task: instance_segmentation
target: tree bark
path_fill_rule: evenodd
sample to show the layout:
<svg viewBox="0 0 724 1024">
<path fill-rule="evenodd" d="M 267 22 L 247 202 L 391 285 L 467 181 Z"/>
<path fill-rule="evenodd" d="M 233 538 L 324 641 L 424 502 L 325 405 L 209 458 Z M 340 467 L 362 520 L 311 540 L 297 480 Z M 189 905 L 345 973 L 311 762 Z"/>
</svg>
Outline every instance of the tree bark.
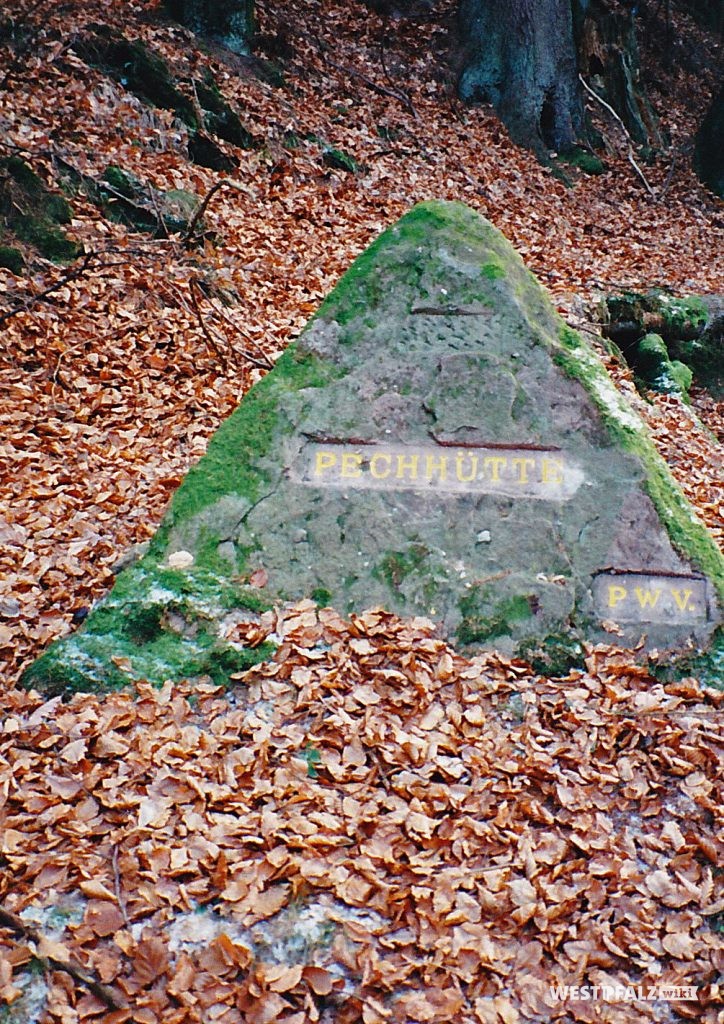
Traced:
<svg viewBox="0 0 724 1024">
<path fill-rule="evenodd" d="M 718 195 L 724 198 L 724 86 L 714 97 L 707 113 L 696 136 L 695 155 L 695 166 L 700 179 Z"/>
<path fill-rule="evenodd" d="M 172 17 L 192 30 L 196 34 L 208 37 L 220 43 L 237 54 L 248 55 L 254 30 L 253 0 L 166 0 L 166 7 Z"/>
<path fill-rule="evenodd" d="M 515 141 L 540 153 L 570 149 L 583 134 L 584 116 L 574 41 L 571 0 L 511 0 L 507 4 L 493 0 L 461 0 L 459 12 L 459 45 L 462 67 L 458 83 L 459 94 L 466 102 L 491 102 Z"/>
<path fill-rule="evenodd" d="M 640 66 L 636 30 L 635 5 L 607 0 L 573 0 L 574 26 L 580 71 L 598 94 L 602 96 L 618 114 L 634 142 L 640 145 L 659 146 L 661 141 L 657 120 L 640 79 Z"/>
<path fill-rule="evenodd" d="M 616 112 L 636 144 L 655 146 L 661 144 L 657 121 L 640 80 L 636 27 L 636 4 L 631 0 L 512 0 L 507 4 L 491 0 L 461 0 L 459 11 L 458 57 L 461 68 L 457 87 L 462 100 L 491 102 L 515 141 L 542 154 L 549 150 L 564 151 L 585 140 L 585 118 L 578 76 L 579 70 Z"/>
</svg>

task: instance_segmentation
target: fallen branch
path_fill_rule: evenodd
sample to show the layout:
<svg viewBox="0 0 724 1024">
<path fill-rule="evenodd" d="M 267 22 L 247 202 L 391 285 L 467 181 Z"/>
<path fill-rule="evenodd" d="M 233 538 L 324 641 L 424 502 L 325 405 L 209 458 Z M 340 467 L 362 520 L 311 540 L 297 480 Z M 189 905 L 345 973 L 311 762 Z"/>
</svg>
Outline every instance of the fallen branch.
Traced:
<svg viewBox="0 0 724 1024">
<path fill-rule="evenodd" d="M 396 99 L 409 111 L 416 120 L 419 120 L 419 116 L 408 94 L 400 90 L 388 88 L 380 85 L 367 76 L 353 68 L 342 65 L 336 62 L 326 54 L 325 57 L 326 62 L 338 70 L 344 73 L 360 79 L 370 88 L 377 93 Z"/>
<path fill-rule="evenodd" d="M 274 364 L 263 352 L 260 345 L 252 339 L 249 339 L 215 302 L 212 297 L 207 295 L 206 297 L 214 314 L 219 317 L 247 342 L 254 344 L 260 353 L 259 358 L 254 358 L 245 348 L 242 352 L 246 359 L 255 366 L 262 369 L 271 369 Z"/>
<path fill-rule="evenodd" d="M 91 261 L 95 258 L 100 258 L 122 251 L 115 248 L 99 251 L 91 250 L 84 254 L 79 264 L 71 267 L 57 282 L 40 292 L 30 295 L 26 300 L 0 315 L 0 325 L 4 324 L 18 314 L 29 310 L 38 303 L 44 301 L 49 301 L 48 297 L 68 283 L 81 277 L 90 267 Z M 158 254 L 136 247 L 124 251 L 124 258 L 111 262 L 101 263 L 92 268 L 96 273 L 119 266 L 128 266 L 130 256 L 138 256 L 148 258 L 156 258 Z"/>
<path fill-rule="evenodd" d="M 219 359 L 223 366 L 228 364 L 228 353 L 224 354 L 217 341 L 212 335 L 207 326 L 203 317 L 197 298 L 196 289 L 201 290 L 197 281 L 193 278 L 190 279 L 190 293 L 192 305 L 200 327 L 210 347 Z M 230 347 L 227 342 L 228 349 Z"/>
<path fill-rule="evenodd" d="M 94 978 L 72 962 L 52 956 L 44 956 L 39 952 L 43 945 L 49 941 L 46 936 L 25 924 L 18 916 L 0 907 L 0 924 L 33 943 L 36 948 L 34 955 L 46 970 L 54 969 L 62 971 L 87 988 L 111 1010 L 117 1010 L 126 1008 L 125 1003 L 109 988 L 103 985 Z"/>
<path fill-rule="evenodd" d="M 69 282 L 83 275 L 88 268 L 93 258 L 99 254 L 92 250 L 84 255 L 80 265 L 73 268 L 63 275 L 59 281 L 45 289 L 41 292 L 31 296 L 27 301 L 12 308 L 8 311 L 0 315 L 0 325 L 5 323 L 16 315 L 27 310 L 37 303 L 45 300 L 48 296 L 57 291 Z"/>
<path fill-rule="evenodd" d="M 197 225 L 203 216 L 213 196 L 223 187 L 227 187 L 241 191 L 246 194 L 247 190 L 238 183 L 228 179 L 221 179 L 207 192 L 194 213 L 190 221 L 186 232 L 182 240 L 183 244 L 187 246 L 194 234 Z"/>
<path fill-rule="evenodd" d="M 379 94 L 387 96 L 397 100 L 410 112 L 415 119 L 419 121 L 419 117 L 408 94 L 395 88 L 389 88 L 380 85 L 366 75 L 351 67 L 341 65 L 329 56 L 329 49 L 325 43 L 316 36 L 312 36 L 307 32 L 300 33 L 315 45 L 323 52 L 326 63 L 345 74 L 350 75 L 361 80 L 370 88 Z"/>
<path fill-rule="evenodd" d="M 224 356 L 220 347 L 209 331 L 204 320 L 199 304 L 196 290 L 209 302 L 214 313 L 218 314 L 216 307 L 206 294 L 200 282 L 194 278 L 190 278 L 190 289 L 193 308 L 203 333 L 213 350 L 223 362 L 228 362 L 228 357 Z M 246 361 L 258 368 L 269 370 L 273 364 L 264 356 L 260 359 L 254 356 L 245 349 L 238 350 L 227 340 L 227 347 L 230 353 L 236 356 L 240 354 Z M 225 316 L 226 322 L 234 326 Z M 234 328 L 238 334 L 238 329 Z"/>
<path fill-rule="evenodd" d="M 627 155 L 630 163 L 653 199 L 658 199 L 657 195 L 640 167 L 636 161 L 633 154 L 633 141 L 626 127 L 618 113 L 588 85 L 582 75 L 579 73 L 579 78 L 585 90 L 606 109 L 611 113 L 622 129 L 628 141 L 628 150 Z"/>
</svg>

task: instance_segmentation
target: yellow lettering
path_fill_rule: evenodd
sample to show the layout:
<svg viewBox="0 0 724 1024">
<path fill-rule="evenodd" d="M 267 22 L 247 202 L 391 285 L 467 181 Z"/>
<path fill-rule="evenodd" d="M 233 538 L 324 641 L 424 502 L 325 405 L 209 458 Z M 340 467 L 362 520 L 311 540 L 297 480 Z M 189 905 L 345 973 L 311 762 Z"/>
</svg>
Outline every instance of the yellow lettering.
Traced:
<svg viewBox="0 0 724 1024">
<path fill-rule="evenodd" d="M 561 484 L 564 482 L 563 469 L 563 464 L 560 460 L 556 459 L 543 458 L 542 463 L 542 474 L 541 478 L 543 483 Z"/>
<path fill-rule="evenodd" d="M 458 451 L 456 456 L 455 467 L 457 480 L 461 482 L 469 482 L 476 479 L 478 470 L 478 456 L 466 453 L 462 451 Z M 467 457 L 470 461 L 470 471 L 466 476 L 463 472 L 463 460 Z"/>
<path fill-rule="evenodd" d="M 653 590 L 644 590 L 640 587 L 636 587 L 635 592 L 641 608 L 649 607 L 654 608 L 656 605 L 661 592 L 660 589 Z"/>
<path fill-rule="evenodd" d="M 519 467 L 520 470 L 518 482 L 523 485 L 528 482 L 528 466 L 535 467 L 535 460 L 531 458 L 513 458 L 512 463 L 513 467 Z"/>
<path fill-rule="evenodd" d="M 378 479 L 384 479 L 390 475 L 392 458 L 391 454 L 377 452 L 372 457 L 370 461 L 370 473 L 373 478 Z M 378 469 L 379 463 L 385 461 L 385 469 Z"/>
<path fill-rule="evenodd" d="M 617 604 L 626 598 L 627 592 L 625 588 L 617 585 L 609 585 L 608 608 L 615 608 Z"/>
<path fill-rule="evenodd" d="M 672 588 L 672 593 L 678 607 L 681 611 L 694 611 L 695 609 L 693 605 L 689 604 L 690 599 L 692 594 L 692 590 L 685 590 L 682 597 L 681 593 L 678 589 Z"/>
<path fill-rule="evenodd" d="M 337 457 L 336 453 L 327 451 L 320 450 L 316 452 L 315 475 L 320 476 L 324 471 L 333 467 L 337 461 Z"/>
<path fill-rule="evenodd" d="M 341 476 L 346 478 L 363 476 L 360 468 L 362 461 L 362 454 L 353 452 L 344 452 L 342 455 Z"/>
<path fill-rule="evenodd" d="M 426 457 L 426 479 L 431 480 L 435 472 L 437 472 L 440 480 L 446 480 L 447 464 L 447 457 L 443 455 L 437 457 L 429 453 Z"/>
<path fill-rule="evenodd" d="M 405 471 L 409 471 L 410 479 L 417 480 L 419 455 L 415 454 L 406 457 L 401 454 L 397 454 L 397 463 L 396 478 L 400 479 L 404 477 Z"/>
<path fill-rule="evenodd" d="M 491 480 L 497 483 L 500 479 L 499 474 L 500 468 L 506 466 L 508 461 L 506 457 L 494 456 L 484 457 L 483 463 L 486 469 L 490 466 L 491 474 Z"/>
</svg>

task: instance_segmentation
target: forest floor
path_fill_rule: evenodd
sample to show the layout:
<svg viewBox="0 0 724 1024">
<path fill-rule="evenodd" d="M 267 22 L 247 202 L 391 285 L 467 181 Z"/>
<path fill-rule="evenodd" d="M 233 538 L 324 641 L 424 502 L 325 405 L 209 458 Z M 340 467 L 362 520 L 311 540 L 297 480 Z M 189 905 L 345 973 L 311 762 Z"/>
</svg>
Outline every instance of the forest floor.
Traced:
<svg viewBox="0 0 724 1024">
<path fill-rule="evenodd" d="M 721 695 L 692 681 L 662 687 L 614 649 L 590 650 L 586 668 L 560 683 L 492 655 L 467 660 L 435 638 L 428 623 L 370 614 L 347 623 L 306 606 L 280 612 L 265 628 L 286 638 L 274 662 L 250 673 L 231 702 L 209 686 L 75 699 L 66 706 L 14 688 L 19 673 L 51 640 L 68 632 L 111 587 L 116 560 L 155 531 L 170 496 L 222 420 L 299 331 L 354 257 L 415 202 L 432 198 L 462 199 L 501 228 L 574 326 L 596 333 L 596 300 L 604 293 L 664 287 L 679 295 L 723 293 L 724 207 L 692 174 L 690 141 L 712 91 L 721 47 L 679 14 L 672 68 L 665 67 L 662 27 L 648 22 L 644 61 L 652 98 L 670 142 L 664 152 L 642 166 L 650 188 L 634 172 L 621 131 L 592 100 L 589 113 L 607 142 L 601 175 L 566 169 L 567 183 L 511 143 L 489 108 L 464 109 L 455 99 L 447 58 L 450 6 L 435 19 L 386 23 L 358 3 L 259 3 L 261 41 L 284 52 L 282 80 L 219 49 L 202 48 L 153 3 L 69 2 L 28 5 L 31 46 L 15 62 L 7 46 L 0 95 L 0 156 L 21 155 L 51 186 L 70 174 L 98 182 L 116 165 L 160 191 L 187 190 L 201 201 L 220 180 L 191 246 L 178 234 L 156 238 L 110 220 L 82 191 L 74 194 L 68 234 L 87 254 L 61 268 L 28 251 L 25 275 L 0 270 L 0 659 L 5 677 L 0 738 L 0 896 L 9 918 L 0 922 L 0 1020 L 20 1021 L 328 1021 L 720 1020 L 721 920 Z M 236 167 L 219 172 L 190 161 L 188 129 L 167 109 L 149 106 L 79 56 L 76 44 L 98 22 L 145 41 L 188 83 L 210 70 L 256 143 L 251 149 L 220 143 Z M 672 472 L 709 528 L 722 540 L 721 404 L 694 388 L 691 408 L 674 397 L 637 395 L 629 371 L 609 357 L 609 370 L 649 425 Z M 699 985 L 698 1002 L 555 1002 L 550 984 L 666 983 Z M 57 966 L 71 959 L 115 994 L 88 985 Z M 302 937 L 293 953 L 274 930 Z M 355 159 L 354 170 L 332 165 L 340 152 Z"/>
</svg>

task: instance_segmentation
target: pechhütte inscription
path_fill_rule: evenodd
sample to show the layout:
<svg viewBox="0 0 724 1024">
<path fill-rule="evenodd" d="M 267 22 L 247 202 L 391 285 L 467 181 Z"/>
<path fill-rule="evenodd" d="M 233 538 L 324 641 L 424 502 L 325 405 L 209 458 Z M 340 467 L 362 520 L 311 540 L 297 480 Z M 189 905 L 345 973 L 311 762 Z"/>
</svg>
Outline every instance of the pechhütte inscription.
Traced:
<svg viewBox="0 0 724 1024">
<path fill-rule="evenodd" d="M 309 443 L 303 450 L 299 463 L 293 471 L 300 482 L 313 486 L 399 490 L 407 489 L 423 493 L 462 494 L 497 494 L 514 498 L 527 497 L 551 501 L 563 501 L 571 499 L 586 478 L 581 468 L 564 453 L 556 449 L 537 449 L 500 445 L 492 447 L 460 447 L 436 445 L 357 445 L 343 443 Z"/>
</svg>

